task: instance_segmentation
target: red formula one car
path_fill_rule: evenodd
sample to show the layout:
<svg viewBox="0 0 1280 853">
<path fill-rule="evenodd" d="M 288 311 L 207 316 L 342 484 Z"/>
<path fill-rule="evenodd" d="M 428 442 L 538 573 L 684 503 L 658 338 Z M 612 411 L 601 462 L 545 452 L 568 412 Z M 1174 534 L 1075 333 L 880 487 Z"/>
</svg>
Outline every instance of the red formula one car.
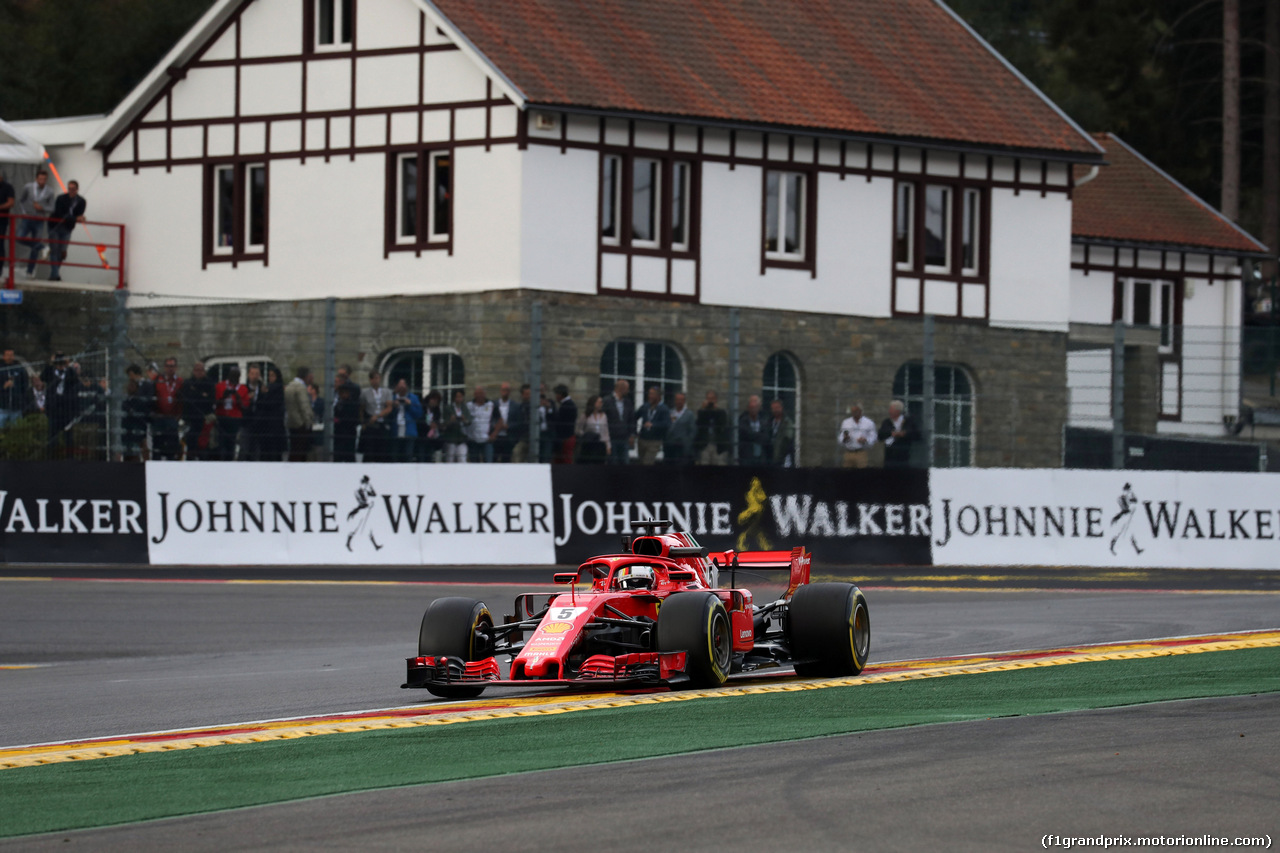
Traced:
<svg viewBox="0 0 1280 853">
<path fill-rule="evenodd" d="M 499 625 L 483 601 L 459 597 L 437 598 L 426 611 L 420 627 L 418 655 L 407 659 L 407 688 L 425 688 L 435 696 L 471 699 L 492 685 L 606 687 L 667 684 L 701 687 L 721 685 L 730 675 L 792 665 L 800 675 L 857 675 L 866 664 L 870 641 L 868 609 L 864 594 L 849 583 L 808 584 L 810 556 L 802 547 L 789 551 L 708 553 L 689 533 L 646 533 L 671 527 L 667 520 L 638 524 L 642 534 L 625 543 L 625 553 L 592 558 L 574 572 L 556 573 L 554 582 L 571 587 L 564 593 L 527 593 L 516 596 L 514 610 Z M 748 589 L 718 587 L 720 571 L 736 574 L 738 568 L 790 568 L 789 587 L 778 601 L 756 606 Z M 503 679 L 498 657 L 510 657 L 508 677 Z M 591 589 L 579 591 L 578 584 L 588 582 Z"/>
</svg>

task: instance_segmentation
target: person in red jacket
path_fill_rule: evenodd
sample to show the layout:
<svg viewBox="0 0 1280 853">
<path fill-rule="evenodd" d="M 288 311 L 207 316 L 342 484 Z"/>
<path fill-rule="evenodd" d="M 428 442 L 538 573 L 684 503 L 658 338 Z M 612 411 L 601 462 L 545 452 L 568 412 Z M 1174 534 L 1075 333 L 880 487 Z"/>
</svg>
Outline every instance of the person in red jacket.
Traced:
<svg viewBox="0 0 1280 853">
<path fill-rule="evenodd" d="M 244 416 L 250 405 L 249 390 L 245 385 L 240 383 L 240 372 L 238 367 L 232 367 L 227 370 L 226 379 L 217 384 L 215 392 L 215 408 L 219 429 L 219 457 L 223 460 L 234 460 L 238 436 L 244 423 Z"/>
<path fill-rule="evenodd" d="M 159 460 L 178 460 L 181 456 L 181 448 L 179 440 L 179 420 L 184 412 L 181 392 L 183 381 L 177 374 L 177 360 L 171 356 L 164 361 L 163 372 L 154 382 L 155 400 L 152 422 L 153 448 L 153 458 Z"/>
</svg>

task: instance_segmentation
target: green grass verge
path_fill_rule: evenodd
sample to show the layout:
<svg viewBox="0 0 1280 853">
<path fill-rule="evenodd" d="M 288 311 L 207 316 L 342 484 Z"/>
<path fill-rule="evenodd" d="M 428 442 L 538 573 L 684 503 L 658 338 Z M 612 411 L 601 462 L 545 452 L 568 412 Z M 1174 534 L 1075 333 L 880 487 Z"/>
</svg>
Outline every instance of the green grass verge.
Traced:
<svg viewBox="0 0 1280 853">
<path fill-rule="evenodd" d="M 669 703 L 428 727 L 321 736 L 259 744 L 220 746 L 0 771 L 0 837 L 109 825 L 361 790 L 462 779 L 939 722 L 1046 713 L 1177 699 L 1280 691 L 1280 649 L 1270 648 L 1070 665 L 815 690 Z"/>
</svg>

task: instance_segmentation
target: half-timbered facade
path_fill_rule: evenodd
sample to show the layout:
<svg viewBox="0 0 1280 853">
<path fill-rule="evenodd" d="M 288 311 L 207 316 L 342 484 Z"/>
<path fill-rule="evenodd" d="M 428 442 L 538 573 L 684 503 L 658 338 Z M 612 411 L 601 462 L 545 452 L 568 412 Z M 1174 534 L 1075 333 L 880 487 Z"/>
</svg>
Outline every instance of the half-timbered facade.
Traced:
<svg viewBox="0 0 1280 853">
<path fill-rule="evenodd" d="M 586 353 L 552 352 L 544 363 L 544 379 L 568 382 L 580 399 L 646 353 L 678 368 L 663 377 L 662 388 L 725 388 L 730 379 L 723 359 L 700 359 L 679 335 L 652 333 L 652 317 L 728 334 L 731 311 L 790 312 L 775 333 L 763 322 L 743 391 L 781 395 L 799 422 L 805 463 L 829 462 L 833 390 L 881 409 L 891 396 L 919 398 L 919 321 L 925 314 L 953 321 L 939 338 L 937 364 L 955 390 L 944 464 L 1056 465 L 1061 459 L 1070 325 L 1107 322 L 1091 307 L 1105 252 L 1072 240 L 1078 180 L 1104 162 L 1104 144 L 1083 132 L 938 0 L 838 0 L 734 5 L 668 0 L 642 4 L 586 4 L 565 0 L 220 0 L 114 112 L 49 146 L 64 173 L 75 172 L 98 218 L 129 224 L 128 282 L 138 306 L 256 300 L 385 299 L 389 323 L 409 315 L 405 300 L 494 321 L 544 298 L 567 324 L 608 315 L 629 318 Z M 421 362 L 416 376 L 431 377 L 438 363 L 470 383 L 512 379 L 526 344 L 485 345 L 425 328 L 346 356 L 389 371 L 404 358 Z M 282 341 L 232 343 L 233 333 L 207 338 L 218 347 L 269 354 L 281 365 L 318 358 Z M 1019 400 L 1037 399 L 1038 436 L 1030 446 L 1003 442 L 997 426 L 1019 422 Z M 211 319 L 203 314 L 184 341 L 199 340 Z M 841 366 L 833 351 L 876 360 Z M 213 357 L 213 343 L 191 343 L 194 356 Z"/>
<path fill-rule="evenodd" d="M 642 15 L 559 2 L 473 3 L 450 0 L 222 0 L 88 139 L 85 152 L 58 151 L 98 174 L 86 187 L 100 216 L 130 223 L 130 288 L 174 295 L 287 298 L 439 293 L 524 287 L 879 317 L 931 315 L 1061 327 L 1066 311 L 1072 162 L 1098 162 L 1098 148 L 939 3 L 921 0 L 894 8 L 861 0 L 805 8 L 796 29 L 793 8 L 720 10 L 714 22 L 695 4 L 661 4 Z M 918 38 L 898 45 L 894 31 L 914 27 Z"/>
<path fill-rule="evenodd" d="M 1266 247 L 1169 176 L 1114 134 L 1097 134 L 1097 141 L 1106 148 L 1108 165 L 1088 181 L 1078 176 L 1073 224 L 1071 321 L 1073 325 L 1068 377 L 1073 389 L 1070 422 L 1078 426 L 1112 426 L 1112 388 L 1099 378 L 1110 375 L 1116 320 L 1127 327 L 1127 359 L 1139 366 L 1129 371 L 1138 393 L 1126 393 L 1127 420 L 1137 431 L 1221 436 L 1239 413 L 1241 324 L 1243 315 L 1242 271 L 1245 259 L 1267 257 Z"/>
</svg>

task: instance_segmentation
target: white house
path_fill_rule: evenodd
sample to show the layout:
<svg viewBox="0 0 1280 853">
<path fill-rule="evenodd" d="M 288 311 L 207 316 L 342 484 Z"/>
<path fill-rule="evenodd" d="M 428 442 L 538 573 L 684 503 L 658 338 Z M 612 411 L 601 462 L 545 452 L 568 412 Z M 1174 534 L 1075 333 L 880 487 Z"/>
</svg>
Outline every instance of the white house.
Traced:
<svg viewBox="0 0 1280 853">
<path fill-rule="evenodd" d="M 938 0 L 844 0 L 731 5 L 665 0 L 642 4 L 583 4 L 566 0 L 219 0 L 149 76 L 109 115 L 94 123 L 23 125 L 49 147 L 64 173 L 75 173 L 97 219 L 127 223 L 128 288 L 147 307 L 216 297 L 241 301 L 394 298 L 398 318 L 407 302 L 509 293 L 510 305 L 525 311 L 531 298 L 553 300 L 559 323 L 617 315 L 617 325 L 581 350 L 552 354 L 544 373 L 588 392 L 615 375 L 604 366 L 619 344 L 663 352 L 664 387 L 726 387 L 728 367 L 694 358 L 687 342 L 670 334 L 653 339 L 635 316 L 668 314 L 727 338 L 730 310 L 807 317 L 786 336 L 761 330 L 745 358 L 746 386 L 780 392 L 794 412 L 822 413 L 801 424 L 802 441 L 826 462 L 837 396 L 880 406 L 892 395 L 918 397 L 909 376 L 919 363 L 918 320 L 925 314 L 954 319 L 939 336 L 938 365 L 953 378 L 946 464 L 1055 464 L 1066 414 L 1066 341 L 1071 322 L 1104 322 L 1087 307 L 1071 239 L 1076 173 L 1104 163 L 1104 146 L 1086 134 Z M 479 382 L 503 379 L 488 352 L 431 331 L 414 342 L 408 330 L 378 352 L 357 352 L 363 364 L 387 366 L 396 353 L 417 351 L 451 359 Z M 1018 419 L 1019 399 L 1042 400 L 1033 449 L 1010 450 L 997 433 Z M 210 348 L 194 327 L 182 341 L 202 358 Z M 470 303 L 469 316 L 490 317 L 492 299 Z M 636 391 L 652 377 L 637 366 Z M 415 373 L 425 390 L 434 367 Z"/>
<path fill-rule="evenodd" d="M 1113 134 L 1098 134 L 1109 164 L 1088 182 L 1078 176 L 1073 209 L 1071 313 L 1073 344 L 1068 359 L 1072 399 L 1072 425 L 1111 427 L 1112 323 L 1123 320 L 1128 329 L 1131 354 L 1150 362 L 1139 368 L 1139 397 L 1126 393 L 1126 407 L 1136 406 L 1140 431 L 1221 437 L 1239 412 L 1241 323 L 1243 315 L 1242 259 L 1267 257 L 1267 248 Z M 1143 379 L 1156 391 L 1142 400 Z"/>
</svg>

